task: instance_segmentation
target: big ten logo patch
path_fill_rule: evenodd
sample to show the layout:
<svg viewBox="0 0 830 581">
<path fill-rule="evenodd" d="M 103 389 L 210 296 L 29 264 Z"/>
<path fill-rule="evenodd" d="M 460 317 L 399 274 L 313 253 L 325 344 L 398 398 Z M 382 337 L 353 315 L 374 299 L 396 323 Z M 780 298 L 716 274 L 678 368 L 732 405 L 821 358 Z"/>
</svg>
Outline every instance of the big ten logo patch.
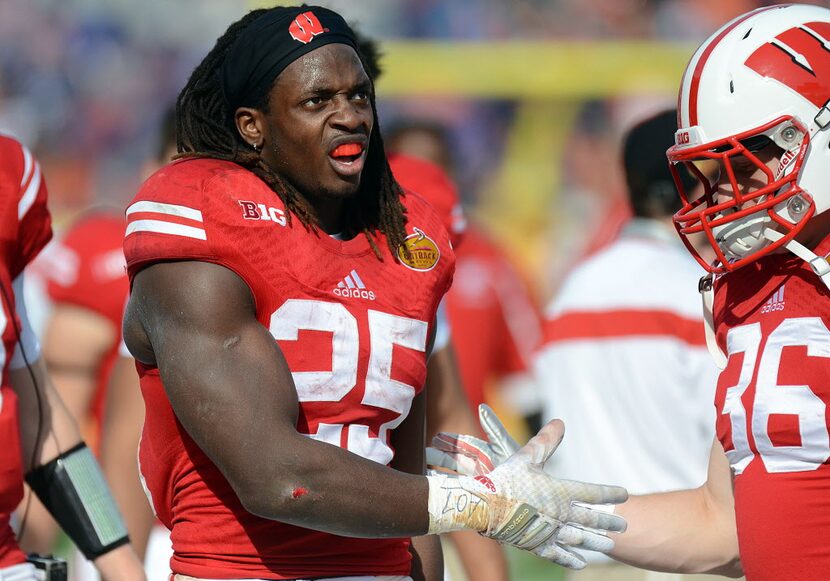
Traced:
<svg viewBox="0 0 830 581">
<path fill-rule="evenodd" d="M 318 18 L 310 11 L 301 14 L 293 20 L 289 27 L 289 33 L 293 39 L 304 44 L 308 43 L 316 36 L 328 31 L 324 29 Z"/>
<path fill-rule="evenodd" d="M 287 223 L 285 214 L 282 209 L 271 207 L 253 202 L 239 200 L 238 202 L 242 209 L 243 218 L 247 220 L 253 220 L 270 221 L 284 227 Z"/>
</svg>

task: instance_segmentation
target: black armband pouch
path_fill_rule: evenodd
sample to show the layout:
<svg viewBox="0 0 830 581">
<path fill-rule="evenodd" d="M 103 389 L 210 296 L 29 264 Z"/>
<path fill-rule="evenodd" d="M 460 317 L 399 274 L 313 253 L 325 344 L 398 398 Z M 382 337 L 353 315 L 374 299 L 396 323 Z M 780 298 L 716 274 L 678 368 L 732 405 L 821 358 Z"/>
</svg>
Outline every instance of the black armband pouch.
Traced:
<svg viewBox="0 0 830 581">
<path fill-rule="evenodd" d="M 107 485 L 99 464 L 87 446 L 82 442 L 51 461 L 34 469 L 26 475 L 25 480 L 65 532 L 88 559 L 92 560 L 128 542 L 129 538 L 123 520 Z"/>
</svg>

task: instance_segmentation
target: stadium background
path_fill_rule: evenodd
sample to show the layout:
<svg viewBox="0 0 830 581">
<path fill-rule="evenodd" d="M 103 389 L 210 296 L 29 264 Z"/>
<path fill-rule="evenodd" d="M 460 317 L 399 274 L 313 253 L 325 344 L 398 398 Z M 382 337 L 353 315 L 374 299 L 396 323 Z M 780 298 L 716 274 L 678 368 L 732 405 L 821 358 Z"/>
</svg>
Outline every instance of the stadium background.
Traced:
<svg viewBox="0 0 830 581">
<path fill-rule="evenodd" d="M 617 149 L 624 129 L 645 114 L 673 104 L 680 75 L 694 47 L 721 24 L 740 13 L 768 3 L 746 0 L 363 0 L 319 1 L 339 11 L 365 34 L 382 42 L 384 76 L 378 88 L 382 127 L 403 119 L 434 122 L 445 126 L 452 143 L 457 181 L 470 214 L 487 226 L 516 261 L 544 303 L 572 263 L 613 237 L 626 212 Z M 161 113 L 171 104 L 187 76 L 226 26 L 247 10 L 276 3 L 223 0 L 0 0 L 0 130 L 17 136 L 40 157 L 50 188 L 52 209 L 58 229 L 91 204 L 124 205 L 138 188 L 140 163 L 154 152 Z M 513 560 L 514 579 L 556 578 L 556 569 L 534 559 L 518 557 Z"/>
</svg>

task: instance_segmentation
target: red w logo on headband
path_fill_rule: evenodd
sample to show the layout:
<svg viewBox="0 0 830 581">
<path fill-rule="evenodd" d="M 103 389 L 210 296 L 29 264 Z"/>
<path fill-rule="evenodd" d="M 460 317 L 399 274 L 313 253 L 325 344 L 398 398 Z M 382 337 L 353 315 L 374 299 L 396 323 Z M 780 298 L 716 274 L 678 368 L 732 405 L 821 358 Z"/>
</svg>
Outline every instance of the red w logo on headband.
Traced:
<svg viewBox="0 0 830 581">
<path fill-rule="evenodd" d="M 326 32 L 318 19 L 310 10 L 301 14 L 293 20 L 289 27 L 289 32 L 292 38 L 304 44 L 308 43 L 316 36 Z"/>
<path fill-rule="evenodd" d="M 818 107 L 822 107 L 830 98 L 830 22 L 811 22 L 790 29 L 780 34 L 773 40 L 757 49 L 745 62 L 746 66 L 763 76 L 777 80 L 797 92 Z"/>
</svg>

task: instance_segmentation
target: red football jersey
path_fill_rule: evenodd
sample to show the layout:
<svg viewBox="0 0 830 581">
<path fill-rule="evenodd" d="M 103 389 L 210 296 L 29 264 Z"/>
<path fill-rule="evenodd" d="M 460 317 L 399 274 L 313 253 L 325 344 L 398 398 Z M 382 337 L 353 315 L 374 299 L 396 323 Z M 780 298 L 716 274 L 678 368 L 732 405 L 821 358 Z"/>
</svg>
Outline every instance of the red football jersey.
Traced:
<svg viewBox="0 0 830 581">
<path fill-rule="evenodd" d="M 17 343 L 19 324 L 14 303 L 12 282 L 34 258 L 51 237 L 51 222 L 46 205 L 47 190 L 39 165 L 30 152 L 13 139 L 0 135 L 0 284 L 2 292 L 0 296 L 0 369 L 3 377 L 0 386 L 0 450 L 0 568 L 24 562 L 25 557 L 18 547 L 9 523 L 10 516 L 23 497 L 23 468 L 18 423 L 17 397 L 9 384 L 9 361 Z"/>
<path fill-rule="evenodd" d="M 788 253 L 768 256 L 717 279 L 714 311 L 718 344 L 730 358 L 720 376 L 716 395 L 717 435 L 725 450 L 734 473 L 735 506 L 741 558 L 748 580 L 810 580 L 823 577 L 830 568 L 830 543 L 826 537 L 830 527 L 830 440 L 828 436 L 830 392 L 830 292 L 804 261 Z M 830 236 L 816 250 L 822 257 L 830 253 Z"/>
<path fill-rule="evenodd" d="M 124 306 L 129 290 L 129 283 L 126 272 L 123 245 L 126 222 L 123 216 L 101 212 L 97 212 L 85 216 L 74 224 L 61 239 L 55 253 L 56 260 L 61 260 L 61 265 L 54 276 L 49 276 L 48 293 L 53 302 L 74 305 L 95 312 L 110 321 L 117 332 L 98 367 L 96 390 L 90 411 L 96 430 L 100 430 L 107 384 L 112 367 L 118 356 L 118 348 L 121 338 L 121 326 Z"/>
<path fill-rule="evenodd" d="M 485 387 L 488 382 L 508 375 L 527 371 L 532 353 L 540 344 L 542 337 L 541 316 L 516 270 L 493 243 L 474 226 L 468 226 L 463 242 L 457 250 L 457 270 L 454 283 L 447 296 L 446 305 L 456 352 L 465 390 L 469 401 L 475 411 L 484 400 Z"/>
<path fill-rule="evenodd" d="M 363 235 L 344 241 L 308 232 L 295 217 L 289 225 L 285 208 L 275 193 L 253 174 L 232 163 L 208 159 L 174 162 L 149 178 L 127 211 L 128 225 L 124 246 L 130 278 L 153 262 L 182 259 L 206 261 L 226 266 L 246 281 L 255 298 L 258 320 L 272 332 L 291 367 L 300 403 L 298 431 L 386 465 L 395 455 L 389 444 L 389 433 L 407 416 L 413 397 L 422 389 L 426 372 L 426 347 L 438 304 L 451 281 L 455 261 L 441 220 L 423 199 L 407 193 L 407 243 L 412 255 L 395 263 L 382 236 L 376 241 L 385 258 L 379 262 Z M 256 578 L 276 579 L 347 575 L 404 575 L 410 572 L 409 540 L 344 538 L 263 519 L 245 511 L 229 484 L 177 421 L 161 382 L 158 369 L 138 365 L 147 411 L 140 452 L 141 469 L 160 520 L 172 531 L 172 571 L 197 577 Z"/>
</svg>

